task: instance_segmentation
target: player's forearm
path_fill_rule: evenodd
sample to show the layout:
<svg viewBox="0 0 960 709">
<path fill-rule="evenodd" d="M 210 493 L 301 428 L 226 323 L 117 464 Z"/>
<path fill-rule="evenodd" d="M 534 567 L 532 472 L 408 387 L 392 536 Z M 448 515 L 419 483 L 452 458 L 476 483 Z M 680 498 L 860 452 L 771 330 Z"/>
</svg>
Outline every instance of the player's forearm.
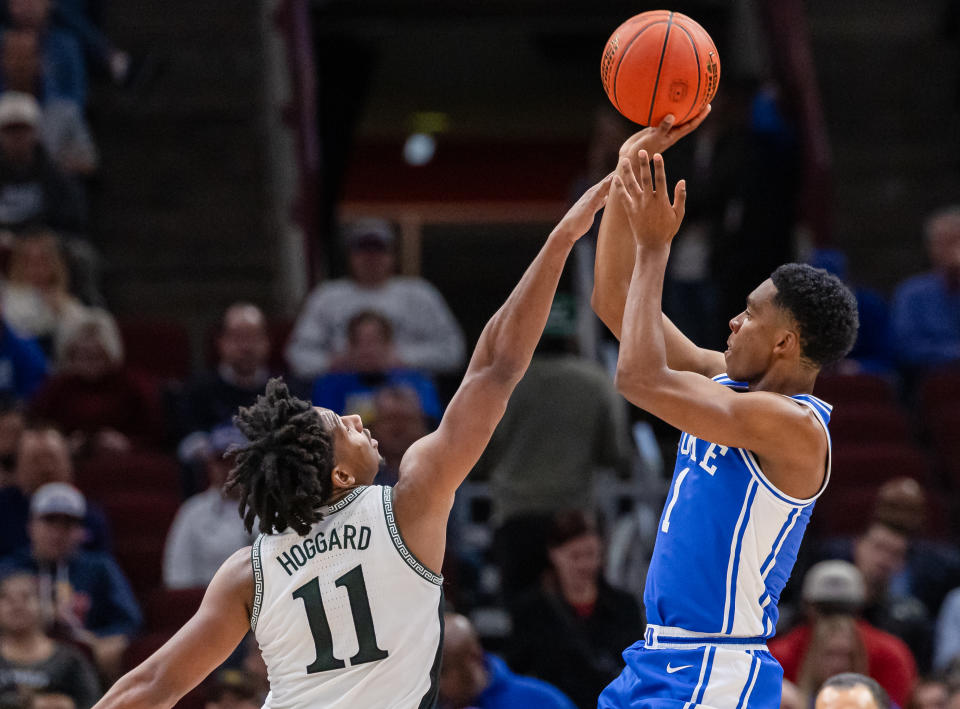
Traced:
<svg viewBox="0 0 960 709">
<path fill-rule="evenodd" d="M 635 244 L 631 236 L 629 223 L 623 206 L 619 199 L 614 197 L 609 199 L 603 213 L 599 229 L 595 263 L 594 286 L 591 301 L 592 308 L 597 315 L 617 338 L 621 337 L 622 319 L 635 259 Z"/>
<path fill-rule="evenodd" d="M 668 370 L 667 351 L 661 305 L 665 271 L 669 253 L 669 246 L 648 247 L 642 246 L 636 249 L 636 260 L 626 301 L 620 350 L 618 360 L 616 379 L 617 388 L 630 400 L 638 405 L 642 404 L 643 394 L 651 382 L 655 382 L 659 375 Z"/>
<path fill-rule="evenodd" d="M 578 236 L 571 236 L 558 227 L 550 235 L 542 248 L 504 304 L 486 325 L 479 339 L 468 369 L 468 374 L 488 370 L 500 379 L 516 382 L 522 377 L 528 366 L 546 323 L 564 265 Z"/>
<path fill-rule="evenodd" d="M 141 665 L 120 678 L 100 700 L 94 705 L 93 709 L 167 709 L 173 706 L 179 698 L 164 692 L 150 671 L 148 665 Z"/>
</svg>

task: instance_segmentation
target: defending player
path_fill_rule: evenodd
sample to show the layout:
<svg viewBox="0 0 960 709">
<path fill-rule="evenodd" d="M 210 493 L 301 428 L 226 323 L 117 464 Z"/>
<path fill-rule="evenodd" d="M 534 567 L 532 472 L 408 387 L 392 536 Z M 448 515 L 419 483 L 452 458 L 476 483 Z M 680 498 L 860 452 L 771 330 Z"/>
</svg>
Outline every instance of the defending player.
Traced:
<svg viewBox="0 0 960 709">
<path fill-rule="evenodd" d="M 258 518 L 261 537 L 226 561 L 211 582 L 198 612 L 165 646 L 121 679 L 97 705 L 97 709 L 170 707 L 223 661 L 252 626 L 267 665 L 272 689 L 265 707 L 415 709 L 435 706 L 442 637 L 441 567 L 445 546 L 445 530 L 455 491 L 478 459 L 504 411 L 509 396 L 526 369 L 543 330 L 563 267 L 576 240 L 590 228 L 595 214 L 606 200 L 612 175 L 586 192 L 555 228 L 509 298 L 483 330 L 463 381 L 436 431 L 412 444 L 401 463 L 399 481 L 393 489 L 370 485 L 380 465 L 376 444 L 357 416 L 339 416 L 291 397 L 282 383 L 274 380 L 255 405 L 242 411 L 236 420 L 251 443 L 240 451 L 232 480 L 241 488 L 246 525 Z"/>
<path fill-rule="evenodd" d="M 798 263 L 781 266 L 748 296 L 746 309 L 731 320 L 727 351 L 720 353 L 697 348 L 661 313 L 662 289 L 671 240 L 677 232 L 684 213 L 685 185 L 679 182 L 671 205 L 661 155 L 654 155 L 655 183 L 645 151 L 634 152 L 635 140 L 620 161 L 599 236 L 594 308 L 621 341 L 616 384 L 627 399 L 682 431 L 676 465 L 646 581 L 645 598 L 648 624 L 644 638 L 624 652 L 626 667 L 599 697 L 600 709 L 663 709 L 700 706 L 722 709 L 778 706 L 783 672 L 764 644 L 775 632 L 778 598 L 789 576 L 814 503 L 828 483 L 830 471 L 829 405 L 810 394 L 821 366 L 845 356 L 855 340 L 858 325 L 855 299 L 842 283 L 825 272 Z"/>
</svg>

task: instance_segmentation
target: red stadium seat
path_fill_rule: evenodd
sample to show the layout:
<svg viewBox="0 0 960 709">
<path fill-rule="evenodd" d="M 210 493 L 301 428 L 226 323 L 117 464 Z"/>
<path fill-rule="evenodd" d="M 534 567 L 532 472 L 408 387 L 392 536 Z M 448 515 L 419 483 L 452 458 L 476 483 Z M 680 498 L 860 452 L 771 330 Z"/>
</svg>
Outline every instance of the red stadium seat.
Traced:
<svg viewBox="0 0 960 709">
<path fill-rule="evenodd" d="M 141 599 L 151 590 L 159 587 L 161 578 L 163 550 L 167 532 L 180 504 L 177 494 L 125 492 L 112 494 L 101 499 L 113 530 L 115 557 Z"/>
<path fill-rule="evenodd" d="M 118 324 L 124 342 L 127 366 L 145 372 L 160 379 L 186 380 L 191 370 L 191 350 L 189 333 L 183 324 L 171 320 L 142 318 L 120 320 Z"/>
<path fill-rule="evenodd" d="M 295 321 L 290 318 L 273 318 L 268 321 L 268 328 L 271 345 L 271 352 L 268 366 L 271 372 L 282 373 L 287 371 L 287 364 L 285 358 L 285 350 L 291 336 Z"/>
<path fill-rule="evenodd" d="M 148 594 L 145 604 L 146 628 L 147 632 L 166 632 L 173 633 L 185 624 L 198 608 L 205 592 L 206 588 L 172 589 L 157 588 Z"/>
<path fill-rule="evenodd" d="M 868 401 L 860 403 L 846 403 L 835 408 L 831 417 L 829 427 L 834 446 L 839 447 L 849 444 L 878 442 L 910 444 L 911 438 L 908 421 L 898 408 L 889 403 Z"/>
<path fill-rule="evenodd" d="M 920 402 L 921 414 L 925 419 L 931 415 L 935 415 L 942 407 L 949 407 L 960 400 L 960 370 L 952 369 L 932 373 L 926 377 L 920 386 Z"/>
<path fill-rule="evenodd" d="M 133 450 L 125 453 L 111 454 L 102 453 L 79 461 L 75 473 L 77 486 L 89 496 L 99 500 L 117 493 L 138 492 L 156 492 L 170 494 L 178 494 L 180 489 L 180 469 L 176 460 L 169 456 L 154 452 Z"/>
<path fill-rule="evenodd" d="M 889 381 L 879 376 L 866 374 L 831 374 L 819 376 L 814 391 L 814 395 L 835 406 L 851 403 L 871 402 L 876 403 L 888 403 L 895 406 L 896 400 L 894 389 Z"/>
<path fill-rule="evenodd" d="M 818 500 L 811 517 L 811 531 L 819 538 L 853 535 L 860 533 L 872 516 L 876 497 L 877 485 L 853 485 L 845 487 L 839 487 L 831 484 Z"/>
<path fill-rule="evenodd" d="M 912 477 L 929 489 L 931 485 L 931 471 L 929 458 L 921 451 L 909 445 L 879 441 L 836 446 L 833 451 L 831 486 L 844 488 L 869 485 L 878 486 L 890 479 L 901 476 Z"/>
</svg>

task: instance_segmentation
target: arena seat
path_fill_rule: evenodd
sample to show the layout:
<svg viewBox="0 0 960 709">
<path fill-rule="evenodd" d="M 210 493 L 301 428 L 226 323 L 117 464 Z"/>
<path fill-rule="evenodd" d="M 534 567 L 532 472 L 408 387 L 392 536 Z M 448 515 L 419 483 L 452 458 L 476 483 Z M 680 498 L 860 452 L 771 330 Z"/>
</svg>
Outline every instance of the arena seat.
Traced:
<svg viewBox="0 0 960 709">
<path fill-rule="evenodd" d="M 878 403 L 882 402 L 896 405 L 896 395 L 893 387 L 887 379 L 876 375 L 866 374 L 824 374 L 819 377 L 814 390 L 814 394 L 828 403 L 836 406 L 840 404 L 869 402 Z"/>
<path fill-rule="evenodd" d="M 938 489 L 937 485 L 931 485 L 932 480 L 930 461 L 924 452 L 912 446 L 899 443 L 878 440 L 870 442 L 864 442 L 834 447 L 831 484 L 834 488 L 867 485 L 877 486 L 890 479 L 902 476 L 914 478 L 928 489 Z"/>
<path fill-rule="evenodd" d="M 871 484 L 834 487 L 832 484 L 817 501 L 811 519 L 811 531 L 818 537 L 822 538 L 838 536 L 855 535 L 861 532 L 872 517 L 879 485 Z M 942 497 L 928 492 L 926 524 L 920 536 L 933 539 L 947 539 L 950 533 L 948 513 Z"/>
<path fill-rule="evenodd" d="M 127 576 L 138 598 L 144 598 L 148 592 L 161 584 L 163 550 L 167 532 L 180 504 L 179 495 L 154 492 L 126 492 L 112 494 L 101 499 L 113 530 L 114 546 L 114 555 Z"/>
<path fill-rule="evenodd" d="M 908 445 L 911 441 L 911 433 L 907 419 L 900 409 L 887 402 L 864 401 L 855 403 L 845 403 L 834 409 L 829 426 L 834 446 L 838 447 L 850 444 L 880 441 L 887 443 L 898 443 Z"/>
<path fill-rule="evenodd" d="M 77 462 L 75 474 L 76 485 L 87 495 L 98 500 L 120 493 L 135 492 L 154 492 L 178 494 L 180 489 L 180 467 L 176 460 L 170 456 L 150 451 L 141 451 L 133 450 L 125 453 L 101 453 Z"/>
<path fill-rule="evenodd" d="M 201 588 L 176 589 L 156 588 L 147 595 L 144 605 L 144 612 L 147 632 L 164 632 L 173 633 L 185 624 L 199 607 L 206 589 Z"/>
<path fill-rule="evenodd" d="M 950 406 L 960 400 L 960 370 L 954 369 L 949 369 L 935 372 L 927 376 L 920 385 L 920 392 L 919 399 L 921 416 L 925 419 L 931 415 L 935 415 L 941 408 Z"/>
<path fill-rule="evenodd" d="M 130 368 L 147 373 L 162 380 L 173 379 L 179 381 L 185 381 L 191 373 L 191 350 L 189 333 L 184 325 L 172 320 L 144 318 L 129 318 L 120 320 L 118 324 L 124 344 L 126 356 L 126 363 Z"/>
</svg>

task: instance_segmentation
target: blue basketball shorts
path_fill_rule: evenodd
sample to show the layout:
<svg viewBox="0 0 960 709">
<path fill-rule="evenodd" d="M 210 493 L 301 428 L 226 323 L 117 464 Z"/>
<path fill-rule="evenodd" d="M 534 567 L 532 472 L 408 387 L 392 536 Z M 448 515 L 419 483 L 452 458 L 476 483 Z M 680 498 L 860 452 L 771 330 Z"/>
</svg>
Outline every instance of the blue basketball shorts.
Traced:
<svg viewBox="0 0 960 709">
<path fill-rule="evenodd" d="M 766 649 L 744 649 L 733 646 L 711 645 L 681 649 L 668 648 L 650 649 L 641 641 L 625 651 L 623 655 L 626 665 L 623 672 L 600 694 L 597 709 L 779 709 L 784 671 Z"/>
</svg>

